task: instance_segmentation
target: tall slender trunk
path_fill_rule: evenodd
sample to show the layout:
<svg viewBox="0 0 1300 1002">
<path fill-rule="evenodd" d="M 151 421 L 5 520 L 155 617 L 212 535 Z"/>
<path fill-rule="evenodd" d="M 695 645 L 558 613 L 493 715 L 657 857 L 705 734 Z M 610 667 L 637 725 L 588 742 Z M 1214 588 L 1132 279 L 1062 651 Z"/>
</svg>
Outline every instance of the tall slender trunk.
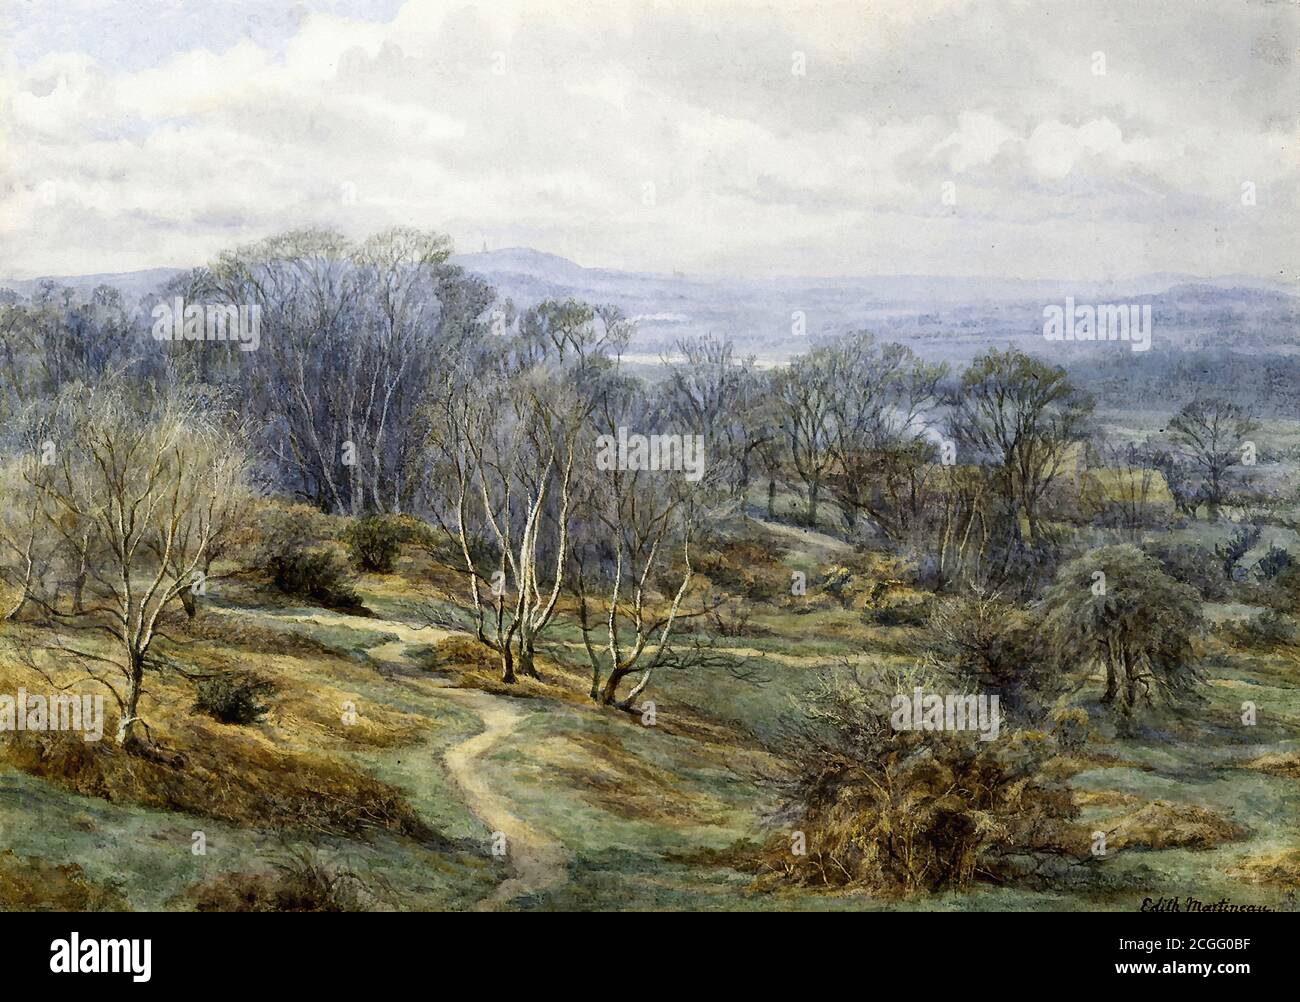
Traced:
<svg viewBox="0 0 1300 1002">
<path fill-rule="evenodd" d="M 87 562 L 84 549 L 81 555 L 78 573 L 74 582 L 73 599 L 73 615 L 80 615 L 84 609 L 84 595 L 88 574 Z"/>
<path fill-rule="evenodd" d="M 1125 682 L 1124 711 L 1126 716 L 1131 715 L 1136 707 L 1138 695 L 1138 679 L 1136 669 L 1129 654 L 1126 650 L 1123 655 Z"/>
<path fill-rule="evenodd" d="M 141 723 L 138 714 L 138 705 L 142 687 L 144 664 L 144 653 L 128 646 L 127 655 L 129 668 L 127 693 L 115 737 L 117 744 L 124 749 L 129 751 L 139 746 L 138 728 Z"/>
<path fill-rule="evenodd" d="M 767 515 L 769 519 L 775 519 L 776 511 L 777 484 L 774 476 L 769 477 L 767 496 Z"/>
<path fill-rule="evenodd" d="M 36 534 L 36 502 L 32 507 L 32 513 L 29 525 L 25 550 L 23 554 L 24 571 L 20 594 L 16 603 L 9 612 L 2 617 L 7 621 L 16 619 L 25 607 L 30 597 L 35 568 L 34 554 Z"/>
</svg>

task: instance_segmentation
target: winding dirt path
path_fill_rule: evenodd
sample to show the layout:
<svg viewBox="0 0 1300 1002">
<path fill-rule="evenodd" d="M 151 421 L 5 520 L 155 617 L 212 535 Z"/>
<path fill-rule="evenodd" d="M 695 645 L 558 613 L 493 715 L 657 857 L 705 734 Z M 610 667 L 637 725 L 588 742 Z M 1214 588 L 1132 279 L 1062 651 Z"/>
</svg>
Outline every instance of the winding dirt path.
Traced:
<svg viewBox="0 0 1300 1002">
<path fill-rule="evenodd" d="M 472 812 L 492 830 L 504 834 L 508 856 L 514 866 L 516 876 L 501 883 L 490 897 L 479 903 L 478 910 L 489 910 L 525 895 L 541 892 L 564 883 L 566 879 L 566 856 L 559 843 L 518 817 L 508 799 L 492 789 L 481 761 L 495 745 L 510 734 L 529 715 L 520 711 L 507 699 L 477 690 L 445 688 L 443 692 L 471 710 L 483 721 L 484 729 L 481 733 L 448 749 L 444 757 L 447 766 L 463 793 Z"/>
<path fill-rule="evenodd" d="M 509 736 L 530 714 L 519 709 L 514 700 L 474 689 L 456 688 L 445 682 L 430 679 L 439 698 L 449 699 L 465 707 L 482 721 L 483 730 L 471 738 L 449 747 L 444 754 L 445 764 L 460 789 L 471 812 L 494 834 L 504 834 L 507 854 L 515 870 L 515 876 L 500 883 L 492 895 L 478 903 L 477 910 L 492 910 L 525 895 L 540 893 L 567 881 L 567 856 L 559 843 L 518 816 L 510 800 L 493 788 L 489 780 L 491 772 L 483 760 L 497 744 Z M 413 668 L 412 647 L 424 647 L 453 635 L 454 631 L 428 627 L 419 627 L 393 620 L 349 615 L 322 610 L 308 615 L 283 615 L 275 617 L 283 621 L 311 622 L 393 634 L 399 638 L 367 649 L 371 658 Z"/>
</svg>

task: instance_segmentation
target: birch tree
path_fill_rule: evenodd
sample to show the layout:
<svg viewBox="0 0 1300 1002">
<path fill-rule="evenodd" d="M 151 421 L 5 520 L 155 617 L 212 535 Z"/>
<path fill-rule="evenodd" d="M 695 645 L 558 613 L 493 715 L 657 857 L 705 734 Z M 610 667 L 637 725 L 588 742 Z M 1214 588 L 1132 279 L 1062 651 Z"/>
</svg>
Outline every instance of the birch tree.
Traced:
<svg viewBox="0 0 1300 1002">
<path fill-rule="evenodd" d="M 167 605 L 192 585 L 211 548 L 240 507 L 246 461 L 235 437 L 222 429 L 218 416 L 194 395 L 172 394 L 155 401 L 138 400 L 121 387 L 109 385 L 92 391 L 79 390 L 65 405 L 74 409 L 67 436 L 56 443 L 57 455 L 53 468 L 30 482 L 45 501 L 43 512 L 49 532 L 73 549 L 92 539 L 94 553 L 104 555 L 88 568 L 85 604 L 79 609 L 43 603 L 44 611 L 75 639 L 52 648 L 108 690 L 120 710 L 116 738 L 120 746 L 137 750 L 141 745 L 140 730 L 148 732 L 139 707 L 162 615 Z M 107 636 L 112 641 L 107 653 L 75 638 Z"/>
</svg>

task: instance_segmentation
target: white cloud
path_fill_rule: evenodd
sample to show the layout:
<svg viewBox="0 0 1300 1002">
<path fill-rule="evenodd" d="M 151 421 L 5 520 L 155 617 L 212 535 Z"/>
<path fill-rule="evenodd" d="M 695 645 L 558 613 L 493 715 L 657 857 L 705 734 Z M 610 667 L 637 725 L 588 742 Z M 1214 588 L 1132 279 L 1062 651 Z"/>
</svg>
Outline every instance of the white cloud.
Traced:
<svg viewBox="0 0 1300 1002">
<path fill-rule="evenodd" d="M 530 244 L 594 264 L 648 269 L 820 274 L 887 272 L 1090 276 L 1151 270 L 1293 272 L 1300 253 L 1296 211 L 1300 174 L 1294 139 L 1297 23 L 1271 9 L 1214 1 L 1209 12 L 1159 0 L 1142 8 L 1117 0 L 1054 7 L 1018 2 L 992 6 L 964 0 L 801 0 L 779 5 L 741 0 L 588 3 L 523 0 L 468 5 L 460 0 L 315 0 L 238 5 L 242 22 L 139 3 L 138 23 L 96 6 L 71 6 L 68 22 L 20 24 L 15 52 L 0 74 L 5 110 L 0 125 L 0 273 L 16 276 L 199 263 L 230 243 L 305 224 L 338 226 L 358 235 L 397 222 L 447 229 L 462 246 Z M 1253 215 L 1238 198 L 1243 180 L 1260 187 Z M 1107 75 L 1091 74 L 1091 52 L 1107 52 Z M 806 54 L 806 76 L 791 73 L 794 51 Z M 946 183 L 955 182 L 956 205 L 940 201 Z"/>
</svg>

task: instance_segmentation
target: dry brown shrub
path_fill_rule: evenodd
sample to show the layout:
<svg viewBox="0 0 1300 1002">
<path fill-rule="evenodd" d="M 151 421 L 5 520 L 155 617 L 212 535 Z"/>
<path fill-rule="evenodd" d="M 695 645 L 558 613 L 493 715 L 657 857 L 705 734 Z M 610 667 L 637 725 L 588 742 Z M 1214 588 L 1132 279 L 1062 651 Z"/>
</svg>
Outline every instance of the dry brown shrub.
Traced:
<svg viewBox="0 0 1300 1002">
<path fill-rule="evenodd" d="M 371 910 L 374 896 L 363 877 L 354 870 L 330 863 L 308 847 L 286 851 L 274 864 L 273 870 L 259 872 L 229 872 L 191 888 L 185 894 L 197 912 L 355 912 Z"/>
<path fill-rule="evenodd" d="M 783 834 L 771 840 L 754 868 L 805 885 L 862 886 L 883 894 L 962 889 L 978 879 L 998 879 L 1000 858 L 1037 852 L 1058 852 L 1077 812 L 1068 788 L 1040 771 L 1054 747 L 1042 732 L 1020 732 L 986 743 L 970 732 L 895 731 L 889 724 L 887 691 L 856 679 L 830 678 L 809 699 L 811 723 L 790 727 L 785 740 L 796 766 L 788 787 Z M 804 832 L 806 855 L 792 854 L 789 831 Z"/>
<path fill-rule="evenodd" d="M 363 835 L 386 831 L 426 841 L 436 838 L 399 790 L 342 763 L 315 756 L 275 750 L 261 740 L 233 729 L 187 722 L 179 743 L 183 754 L 158 747 L 146 754 L 128 754 L 109 741 L 86 742 L 77 734 L 53 732 L 14 734 L 0 742 L 0 758 L 22 771 L 84 795 L 160 809 L 192 813 L 243 826 L 304 829 L 338 835 Z"/>
</svg>

